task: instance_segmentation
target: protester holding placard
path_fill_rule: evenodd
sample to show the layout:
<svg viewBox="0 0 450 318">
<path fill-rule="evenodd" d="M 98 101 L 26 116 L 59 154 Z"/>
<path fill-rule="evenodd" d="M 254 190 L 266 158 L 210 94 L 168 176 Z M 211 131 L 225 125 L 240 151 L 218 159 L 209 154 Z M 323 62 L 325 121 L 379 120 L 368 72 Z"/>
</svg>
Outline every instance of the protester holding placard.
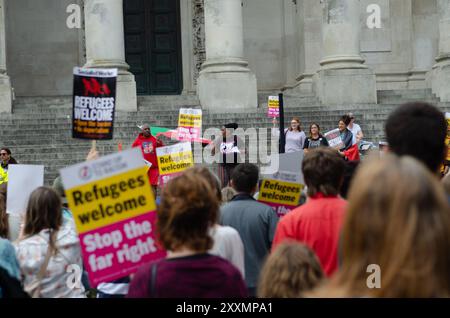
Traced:
<svg viewBox="0 0 450 318">
<path fill-rule="evenodd" d="M 277 228 L 272 248 L 274 251 L 276 246 L 287 240 L 296 240 L 304 243 L 314 250 L 321 262 L 323 269 L 327 276 L 331 276 L 337 269 L 338 261 L 338 246 L 340 231 L 344 218 L 346 205 L 346 201 L 339 197 L 339 191 L 344 173 L 345 166 L 345 162 L 335 149 L 327 148 L 319 148 L 310 151 L 305 157 L 302 166 L 302 170 L 307 188 L 308 200 L 305 204 L 293 210 L 282 218 L 281 218 Z"/>
<path fill-rule="evenodd" d="M 149 170 L 148 168 L 148 173 L 149 179 L 155 195 L 156 197 L 159 176 L 158 163 L 156 152 L 156 148 L 165 146 L 162 142 L 151 134 L 150 126 L 147 124 L 142 125 L 142 131 L 133 143 L 131 147 L 137 147 L 141 148 L 143 155 L 145 160 L 152 164 Z"/>
<path fill-rule="evenodd" d="M 343 115 L 339 121 L 338 126 L 338 127 L 340 134 L 340 136 L 343 142 L 344 146 L 338 150 L 343 151 L 348 150 L 353 144 L 353 134 L 347 127 L 350 122 L 350 118 L 348 115 L 344 115 L 344 117 Z"/>
<path fill-rule="evenodd" d="M 77 266 L 80 274 L 83 267 L 80 244 L 74 227 L 68 222 L 64 224 L 61 209 L 61 201 L 57 193 L 50 188 L 41 187 L 32 192 L 28 203 L 22 236 L 16 246 L 17 257 L 20 265 L 22 281 L 27 292 L 34 298 L 62 298 L 72 297 L 85 298 L 84 288 L 81 284 L 73 286 L 67 283 L 73 277 L 73 272 L 67 270 L 68 266 Z"/>
<path fill-rule="evenodd" d="M 211 153 L 214 157 L 217 153 L 219 166 L 218 175 L 221 181 L 222 188 L 227 187 L 231 178 L 233 171 L 238 164 L 243 162 L 241 156 L 244 152 L 242 139 L 236 135 L 233 134 L 238 127 L 238 123 L 228 123 L 221 128 L 222 136 L 217 137 L 212 144 Z"/>
<path fill-rule="evenodd" d="M 163 189 L 161 203 L 158 208 L 157 228 L 159 241 L 168 253 L 166 258 L 146 264 L 139 269 L 131 282 L 128 297 L 137 298 L 149 297 L 154 298 L 222 298 L 243 297 L 247 296 L 245 285 L 241 274 L 238 269 L 225 259 L 207 253 L 213 246 L 213 240 L 210 235 L 210 229 L 216 222 L 218 214 L 219 202 L 216 195 L 206 180 L 201 176 L 195 174 L 187 173 L 170 180 Z"/>
<path fill-rule="evenodd" d="M 305 141 L 303 149 L 304 149 L 305 153 L 306 153 L 311 149 L 317 148 L 322 146 L 325 147 L 329 146 L 328 142 L 326 138 L 320 134 L 320 126 L 316 123 L 312 123 L 310 126 L 310 135 Z"/>
<path fill-rule="evenodd" d="M 301 130 L 300 119 L 297 117 L 293 117 L 290 126 L 284 130 L 285 138 L 285 153 L 288 153 L 300 151 L 304 148 L 304 144 L 306 139 L 306 134 Z M 272 135 L 278 137 L 280 133 L 276 126 L 277 121 L 274 117 L 273 122 Z"/>
</svg>

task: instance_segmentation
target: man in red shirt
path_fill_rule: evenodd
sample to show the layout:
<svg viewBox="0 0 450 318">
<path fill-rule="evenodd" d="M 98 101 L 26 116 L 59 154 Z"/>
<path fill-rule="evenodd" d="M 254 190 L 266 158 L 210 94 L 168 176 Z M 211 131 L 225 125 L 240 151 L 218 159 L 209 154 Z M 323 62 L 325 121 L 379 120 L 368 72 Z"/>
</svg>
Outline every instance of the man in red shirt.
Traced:
<svg viewBox="0 0 450 318">
<path fill-rule="evenodd" d="M 149 125 L 145 124 L 142 127 L 142 131 L 133 143 L 131 147 L 140 147 L 142 151 L 145 160 L 151 163 L 151 166 L 148 172 L 149 179 L 153 189 L 155 196 L 158 184 L 159 172 L 158 167 L 158 163 L 156 153 L 156 148 L 164 146 L 163 142 L 151 135 L 151 131 Z"/>
<path fill-rule="evenodd" d="M 276 231 L 272 247 L 272 251 L 282 242 L 289 239 L 303 242 L 315 251 L 327 276 L 331 276 L 337 269 L 338 263 L 338 247 L 341 227 L 343 223 L 346 206 L 346 201 L 338 196 L 339 190 L 343 180 L 345 165 L 344 161 L 337 151 L 331 148 L 318 148 L 306 153 L 302 166 L 302 170 L 307 188 L 308 199 L 305 204 L 295 209 L 280 219 Z"/>
</svg>

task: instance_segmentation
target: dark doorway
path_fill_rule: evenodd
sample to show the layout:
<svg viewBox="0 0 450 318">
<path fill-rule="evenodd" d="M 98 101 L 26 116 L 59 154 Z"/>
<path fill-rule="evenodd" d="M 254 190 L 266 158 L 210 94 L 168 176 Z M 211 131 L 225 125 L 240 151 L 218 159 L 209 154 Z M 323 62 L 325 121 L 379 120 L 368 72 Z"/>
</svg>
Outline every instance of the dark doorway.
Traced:
<svg viewBox="0 0 450 318">
<path fill-rule="evenodd" d="M 136 76 L 137 90 L 138 95 L 163 95 L 180 94 L 182 90 L 182 65 L 181 42 L 180 7 L 179 0 L 124 0 L 124 19 L 126 60 L 130 67 L 130 71 Z"/>
</svg>

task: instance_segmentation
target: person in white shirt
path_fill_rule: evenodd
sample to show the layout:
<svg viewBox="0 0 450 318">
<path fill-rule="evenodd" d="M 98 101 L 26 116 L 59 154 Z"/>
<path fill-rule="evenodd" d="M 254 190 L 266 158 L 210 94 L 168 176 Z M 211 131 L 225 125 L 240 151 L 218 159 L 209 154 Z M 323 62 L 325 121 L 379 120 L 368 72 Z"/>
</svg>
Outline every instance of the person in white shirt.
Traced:
<svg viewBox="0 0 450 318">
<path fill-rule="evenodd" d="M 353 145 L 360 142 L 363 138 L 364 136 L 361 127 L 357 124 L 355 122 L 355 118 L 353 113 L 349 113 L 348 116 L 349 116 L 351 120 L 348 126 L 346 127 L 352 132 L 353 136 L 352 145 Z"/>
<path fill-rule="evenodd" d="M 208 252 L 221 257 L 231 262 L 241 273 L 243 278 L 245 278 L 244 248 L 242 240 L 237 230 L 229 226 L 223 226 L 216 224 L 211 230 L 210 232 L 214 242 L 213 248 Z"/>
</svg>

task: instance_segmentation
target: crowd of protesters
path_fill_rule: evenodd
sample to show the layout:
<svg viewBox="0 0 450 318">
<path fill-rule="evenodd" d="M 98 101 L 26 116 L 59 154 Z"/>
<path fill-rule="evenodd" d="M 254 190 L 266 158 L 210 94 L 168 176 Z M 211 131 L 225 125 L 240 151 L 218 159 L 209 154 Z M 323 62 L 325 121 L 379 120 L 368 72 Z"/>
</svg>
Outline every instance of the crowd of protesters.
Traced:
<svg viewBox="0 0 450 318">
<path fill-rule="evenodd" d="M 339 120 L 339 132 L 344 144 L 340 149 L 330 148 L 317 123 L 310 124 L 308 137 L 301 129 L 299 119 L 294 117 L 286 130 L 286 152 L 305 150 L 302 168 L 307 197 L 307 201 L 280 218 L 271 207 L 255 200 L 260 175 L 257 165 L 237 162 L 238 142 L 226 129 L 237 128 L 236 123 L 223 127 L 223 138 L 214 141 L 211 152 L 221 151 L 220 173 L 216 175 L 206 167 L 194 167 L 168 182 L 161 190 L 157 210 L 156 233 L 158 242 L 168 252 L 166 257 L 143 265 L 135 274 L 97 288 L 97 296 L 124 297 L 173 297 L 184 298 L 207 297 L 224 298 L 263 297 L 450 297 L 450 177 L 445 176 L 441 182 L 440 169 L 447 151 L 445 143 L 447 124 L 443 113 L 433 106 L 425 103 L 410 103 L 398 107 L 389 117 L 385 126 L 388 148 L 383 156 L 372 156 L 358 166 L 345 159 L 345 152 L 362 140 L 363 134 L 352 113 Z M 87 282 L 75 287 L 66 285 L 70 273 L 65 269 L 73 264 L 83 267 L 80 246 L 71 213 L 67 208 L 62 185 L 56 181 L 53 188 L 40 187 L 31 194 L 18 238 L 11 241 L 8 218 L 6 214 L 6 186 L 0 184 L 0 297 L 86 297 L 87 291 L 93 288 Z M 148 174 L 153 187 L 157 185 L 155 148 L 164 145 L 151 135 L 149 127 L 145 126 L 133 145 L 142 149 L 144 156 L 153 165 Z M 380 269 L 381 284 L 368 285 L 369 268 Z M 2 148 L 2 172 L 13 162 L 10 151 Z M 90 153 L 89 158 L 94 159 L 99 155 Z"/>
</svg>

